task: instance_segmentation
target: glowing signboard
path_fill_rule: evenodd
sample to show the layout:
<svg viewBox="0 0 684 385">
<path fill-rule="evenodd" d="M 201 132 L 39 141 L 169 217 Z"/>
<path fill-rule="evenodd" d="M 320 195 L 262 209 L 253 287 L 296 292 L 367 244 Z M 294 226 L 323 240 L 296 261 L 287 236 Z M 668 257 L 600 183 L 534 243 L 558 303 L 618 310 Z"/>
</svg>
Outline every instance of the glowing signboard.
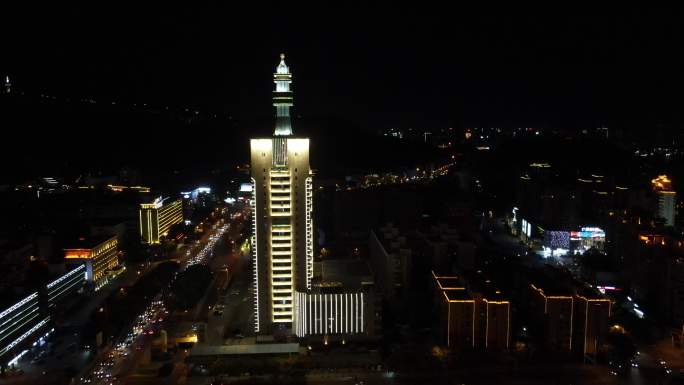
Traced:
<svg viewBox="0 0 684 385">
<path fill-rule="evenodd" d="M 601 229 L 597 227 L 583 227 L 578 231 L 570 231 L 570 238 L 573 240 L 578 240 L 590 238 L 595 239 L 605 239 L 605 232 Z"/>
</svg>

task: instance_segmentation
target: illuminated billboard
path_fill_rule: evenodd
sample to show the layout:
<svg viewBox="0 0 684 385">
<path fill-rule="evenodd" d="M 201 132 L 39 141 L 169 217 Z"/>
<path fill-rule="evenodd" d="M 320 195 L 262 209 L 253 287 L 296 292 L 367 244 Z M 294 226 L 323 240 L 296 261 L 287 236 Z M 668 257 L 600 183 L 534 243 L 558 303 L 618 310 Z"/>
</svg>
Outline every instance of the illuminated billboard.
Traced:
<svg viewBox="0 0 684 385">
<path fill-rule="evenodd" d="M 605 232 L 601 228 L 595 227 L 582 227 L 577 231 L 553 230 L 548 230 L 544 232 L 543 241 L 543 246 L 544 256 L 559 255 L 566 255 L 568 252 L 575 255 L 580 255 L 592 249 L 603 253 L 605 246 Z M 524 220 L 523 225 L 523 232 L 529 223 Z"/>
<path fill-rule="evenodd" d="M 563 249 L 570 249 L 570 236 L 569 232 L 565 231 L 546 231 L 544 234 L 544 245 L 556 249 L 560 248 Z"/>
<path fill-rule="evenodd" d="M 251 183 L 242 183 L 240 186 L 240 192 L 251 192 L 253 191 L 253 187 Z"/>
<path fill-rule="evenodd" d="M 570 239 L 574 240 L 597 239 L 595 240 L 605 239 L 605 232 L 601 229 L 597 227 L 583 227 L 578 231 L 570 231 Z"/>
</svg>

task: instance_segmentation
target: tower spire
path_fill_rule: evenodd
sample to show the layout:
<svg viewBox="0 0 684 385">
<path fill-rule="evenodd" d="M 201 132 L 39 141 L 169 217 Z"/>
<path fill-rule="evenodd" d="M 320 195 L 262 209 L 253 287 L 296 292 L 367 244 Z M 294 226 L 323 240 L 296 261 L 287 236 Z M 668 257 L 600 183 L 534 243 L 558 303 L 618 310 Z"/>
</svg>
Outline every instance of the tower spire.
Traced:
<svg viewBox="0 0 684 385">
<path fill-rule="evenodd" d="M 280 62 L 274 74 L 274 82 L 276 86 L 273 96 L 273 104 L 276 108 L 276 125 L 274 134 L 277 136 L 288 136 L 292 135 L 292 128 L 290 114 L 290 109 L 293 105 L 293 97 L 290 88 L 292 81 L 292 76 L 285 62 L 285 53 L 280 53 Z"/>
</svg>

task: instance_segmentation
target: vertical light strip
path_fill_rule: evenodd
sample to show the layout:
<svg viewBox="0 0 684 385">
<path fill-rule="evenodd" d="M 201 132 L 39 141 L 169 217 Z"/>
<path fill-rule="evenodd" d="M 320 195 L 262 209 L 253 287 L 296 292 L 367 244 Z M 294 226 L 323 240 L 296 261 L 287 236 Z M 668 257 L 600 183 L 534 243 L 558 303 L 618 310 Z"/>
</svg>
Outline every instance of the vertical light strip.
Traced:
<svg viewBox="0 0 684 385">
<path fill-rule="evenodd" d="M 329 324 L 328 319 L 329 318 L 328 313 L 328 305 L 327 301 L 328 295 L 324 293 L 323 298 L 324 312 L 324 316 L 323 333 L 327 335 L 328 333 L 328 328 Z"/>
<path fill-rule="evenodd" d="M 485 348 L 489 347 L 488 346 L 488 341 L 489 321 L 489 302 L 485 300 L 486 306 L 486 321 L 485 340 Z"/>
<path fill-rule="evenodd" d="M 311 299 L 312 296 L 307 294 L 307 298 L 308 306 L 307 304 L 308 310 L 307 322 L 308 324 L 308 332 L 309 334 L 313 334 L 313 330 L 311 321 L 312 319 L 311 304 Z"/>
<path fill-rule="evenodd" d="M 148 238 L 150 243 L 157 243 L 157 241 L 153 238 L 152 231 L 153 224 L 152 219 L 152 215 L 151 210 L 148 210 L 147 214 L 148 218 Z"/>
<path fill-rule="evenodd" d="M 156 232 L 156 241 L 159 242 L 160 242 L 160 236 L 159 219 L 159 210 L 155 208 L 156 220 L 157 227 Z"/>
<path fill-rule="evenodd" d="M 352 333 L 353 329 L 352 330 L 353 326 L 352 320 L 351 311 L 352 294 L 347 294 L 346 313 L 347 311 L 347 333 Z"/>
<path fill-rule="evenodd" d="M 447 322 L 447 347 L 451 347 L 450 340 L 451 321 L 450 323 L 451 304 L 447 300 L 448 317 Z"/>
<path fill-rule="evenodd" d="M 587 341 L 588 321 L 588 307 L 589 301 L 585 299 L 585 304 L 586 302 L 585 309 L 585 316 L 584 335 L 584 347 L 583 349 L 585 356 L 587 352 Z"/>
<path fill-rule="evenodd" d="M 298 306 L 298 293 L 295 293 L 293 300 L 293 311 L 295 315 L 293 322 L 292 328 L 295 335 L 298 336 L 300 335 L 299 330 L 299 325 L 297 321 L 299 319 L 298 314 L 299 309 Z"/>
<path fill-rule="evenodd" d="M 251 177 L 252 189 L 252 199 L 251 204 L 252 208 L 253 230 L 253 237 L 252 246 L 253 252 L 254 274 L 254 330 L 257 334 L 260 330 L 259 297 L 259 285 L 258 262 L 258 229 L 257 220 L 258 216 L 257 207 L 257 185 L 255 179 Z"/>
<path fill-rule="evenodd" d="M 348 310 L 349 329 L 349 333 L 353 333 L 354 320 L 353 309 L 353 294 L 350 294 L 348 300 L 349 300 L 348 307 L 347 312 Z"/>
<path fill-rule="evenodd" d="M 356 332 L 356 326 L 355 307 L 355 296 L 353 293 L 351 296 L 351 306 L 350 308 L 352 325 L 351 326 L 351 332 L 354 333 Z"/>
<path fill-rule="evenodd" d="M 312 181 L 312 177 L 307 177 L 305 181 L 305 228 L 306 260 L 306 284 L 307 290 L 311 290 L 311 280 L 313 276 L 313 223 L 312 219 L 313 203 L 312 192 L 313 188 Z"/>
<path fill-rule="evenodd" d="M 345 299 L 346 325 L 345 332 L 347 333 L 351 332 L 350 311 L 349 312 L 350 300 L 350 295 L 348 292 L 345 297 Z"/>
<path fill-rule="evenodd" d="M 356 293 L 356 310 L 355 314 L 356 326 L 356 332 L 358 333 L 360 329 L 359 326 L 359 293 Z"/>
<path fill-rule="evenodd" d="M 364 330 L 364 316 L 363 318 L 364 310 L 364 293 L 361 293 L 361 331 L 363 334 Z"/>
<path fill-rule="evenodd" d="M 508 302 L 507 305 L 507 327 L 506 342 L 506 346 L 507 350 L 509 348 L 510 334 L 510 302 Z"/>
<path fill-rule="evenodd" d="M 356 305 L 356 298 L 355 294 L 352 294 L 351 297 L 352 301 L 352 305 L 350 309 L 352 317 L 352 332 L 356 334 L 357 329 L 356 328 L 357 324 L 356 323 L 356 311 L 355 313 Z"/>
<path fill-rule="evenodd" d="M 300 293 L 300 304 L 301 308 L 300 317 L 299 324 L 300 322 L 300 331 L 303 337 L 306 334 L 305 329 L 306 311 L 305 302 L 305 295 L 302 293 Z"/>
<path fill-rule="evenodd" d="M 319 299 L 319 304 L 320 324 L 320 334 L 324 334 L 325 333 L 324 328 L 325 323 L 324 325 L 325 312 L 324 305 L 323 301 L 324 301 L 322 293 L 318 295 Z"/>
<path fill-rule="evenodd" d="M 475 347 L 475 319 L 476 321 L 475 314 L 475 303 L 473 300 L 471 303 L 470 301 L 472 308 L 472 346 Z"/>
<path fill-rule="evenodd" d="M 303 311 L 300 305 L 301 301 L 301 293 L 296 293 L 297 295 L 297 300 L 296 307 L 297 305 L 296 319 L 293 321 L 297 323 L 297 328 L 299 332 L 299 336 L 303 335 L 302 334 L 302 330 L 301 321 L 303 318 Z"/>
<path fill-rule="evenodd" d="M 569 350 L 572 350 L 572 345 L 573 335 L 574 329 L 573 331 L 574 313 L 574 298 L 572 298 L 571 301 L 571 308 L 570 327 L 570 331 L 569 346 Z"/>
</svg>

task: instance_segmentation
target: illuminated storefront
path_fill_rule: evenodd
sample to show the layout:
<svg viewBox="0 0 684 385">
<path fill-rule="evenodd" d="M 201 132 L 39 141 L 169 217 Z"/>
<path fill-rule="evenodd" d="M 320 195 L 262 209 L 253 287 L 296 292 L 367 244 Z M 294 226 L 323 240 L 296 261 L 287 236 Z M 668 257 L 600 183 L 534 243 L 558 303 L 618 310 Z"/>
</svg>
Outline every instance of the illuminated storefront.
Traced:
<svg viewBox="0 0 684 385">
<path fill-rule="evenodd" d="M 551 230 L 543 231 L 542 255 L 547 256 L 561 256 L 569 254 L 577 255 L 582 254 L 591 249 L 601 252 L 604 252 L 606 236 L 603 229 L 596 227 L 582 227 L 577 231 Z"/>
<path fill-rule="evenodd" d="M 606 236 L 604 231 L 597 227 L 583 227 L 578 231 L 573 231 L 569 233 L 571 251 L 576 254 L 581 254 L 593 248 L 599 251 L 604 251 Z"/>
</svg>

